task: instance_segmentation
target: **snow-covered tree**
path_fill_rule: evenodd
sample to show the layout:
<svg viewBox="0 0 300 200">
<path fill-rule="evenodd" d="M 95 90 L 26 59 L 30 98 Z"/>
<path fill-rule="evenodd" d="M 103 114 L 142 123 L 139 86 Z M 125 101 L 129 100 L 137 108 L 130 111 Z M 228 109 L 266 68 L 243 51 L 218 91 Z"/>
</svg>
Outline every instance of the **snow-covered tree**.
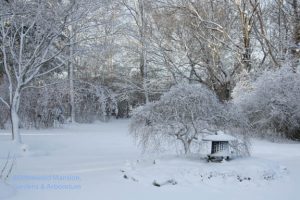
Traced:
<svg viewBox="0 0 300 200">
<path fill-rule="evenodd" d="M 300 138 L 300 132 L 300 77 L 299 73 L 294 73 L 289 67 L 285 67 L 276 71 L 267 71 L 254 81 L 247 84 L 241 82 L 236 88 L 234 94 L 234 103 L 241 108 L 243 112 L 248 118 L 253 128 L 255 128 L 262 133 L 269 130 L 275 133 L 283 134 L 288 137 L 293 138 Z"/>
<path fill-rule="evenodd" d="M 231 125 L 233 120 L 227 112 L 226 107 L 217 97 L 215 93 L 206 86 L 201 84 L 180 84 L 175 86 L 168 92 L 163 95 L 159 101 L 148 104 L 136 110 L 132 118 L 131 129 L 131 133 L 137 140 L 139 144 L 146 148 L 159 147 L 164 142 L 180 141 L 186 154 L 190 153 L 190 147 L 193 141 L 200 139 L 202 135 L 208 130 L 213 129 L 224 128 Z"/>
<path fill-rule="evenodd" d="M 12 127 L 12 139 L 21 144 L 21 138 L 19 132 L 19 118 L 18 114 L 20 106 L 20 97 L 23 89 L 30 85 L 36 79 L 49 74 L 65 64 L 61 59 L 57 59 L 60 54 L 65 50 L 66 45 L 64 38 L 63 33 L 67 26 L 66 17 L 74 3 L 63 3 L 60 1 L 28 1 L 23 0 L 19 1 L 2 1 L 0 9 L 0 43 L 2 62 L 5 75 L 8 81 L 7 91 L 9 95 L 8 101 L 0 96 L 0 101 L 9 107 Z"/>
</svg>

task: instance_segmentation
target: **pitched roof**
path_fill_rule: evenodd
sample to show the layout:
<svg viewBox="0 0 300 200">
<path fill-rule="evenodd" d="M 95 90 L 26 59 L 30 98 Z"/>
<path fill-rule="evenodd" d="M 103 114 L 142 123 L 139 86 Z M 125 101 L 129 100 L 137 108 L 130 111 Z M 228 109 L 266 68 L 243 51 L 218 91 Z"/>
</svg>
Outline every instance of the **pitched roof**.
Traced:
<svg viewBox="0 0 300 200">
<path fill-rule="evenodd" d="M 217 131 L 216 133 L 212 134 L 208 134 L 205 136 L 204 136 L 202 140 L 205 141 L 231 141 L 236 140 L 238 139 L 230 135 L 226 134 L 225 133 L 221 131 Z"/>
</svg>

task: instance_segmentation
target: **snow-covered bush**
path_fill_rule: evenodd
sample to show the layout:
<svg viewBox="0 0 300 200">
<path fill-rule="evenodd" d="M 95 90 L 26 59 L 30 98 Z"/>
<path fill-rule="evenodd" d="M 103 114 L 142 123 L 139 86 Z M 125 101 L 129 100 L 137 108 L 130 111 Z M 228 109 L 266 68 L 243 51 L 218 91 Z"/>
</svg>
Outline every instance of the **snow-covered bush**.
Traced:
<svg viewBox="0 0 300 200">
<path fill-rule="evenodd" d="M 24 89 L 22 98 L 21 99 L 21 105 L 19 113 L 22 127 L 27 128 L 42 128 L 57 127 L 67 122 L 70 116 L 69 85 L 68 81 L 56 80 L 57 84 L 47 85 L 36 88 L 36 87 Z M 92 84 L 88 82 L 76 81 L 74 85 L 75 89 L 75 116 L 77 122 L 92 122 L 96 120 L 107 120 L 112 115 L 117 113 L 117 104 L 113 93 L 106 88 L 96 83 Z"/>
<path fill-rule="evenodd" d="M 80 82 L 80 81 L 75 84 L 75 102 L 76 122 L 92 122 L 98 120 L 107 121 L 110 116 L 114 115 L 116 116 L 118 112 L 118 108 L 114 93 L 106 87 L 98 84 L 97 83 L 93 84 L 86 82 Z"/>
<path fill-rule="evenodd" d="M 215 93 L 205 86 L 200 84 L 182 84 L 172 87 L 171 90 L 163 95 L 159 101 L 145 105 L 136 110 L 133 115 L 131 125 L 131 132 L 141 146 L 145 148 L 158 148 L 166 142 L 174 143 L 176 141 L 180 141 L 186 154 L 190 152 L 190 147 L 193 141 L 201 139 L 202 134 L 207 130 L 230 127 L 236 120 L 228 112 L 229 110 L 226 105 L 219 101 Z"/>
<path fill-rule="evenodd" d="M 68 112 L 69 105 L 68 102 L 69 101 L 68 94 L 69 94 L 67 84 L 63 82 L 59 84 L 50 85 L 45 87 L 39 88 L 29 88 L 23 91 L 23 95 L 21 99 L 21 105 L 19 114 L 21 121 L 22 127 L 27 128 L 44 128 L 55 127 L 65 122 L 65 118 L 67 118 L 69 113 Z"/>
<path fill-rule="evenodd" d="M 271 132 L 278 134 L 283 134 L 290 138 L 300 138 L 300 75 L 286 68 L 275 71 L 268 71 L 263 74 L 255 81 L 247 87 L 247 89 L 242 90 L 240 86 L 236 89 L 234 97 L 234 102 L 243 112 L 249 120 L 253 128 L 255 128 L 264 134 Z"/>
</svg>

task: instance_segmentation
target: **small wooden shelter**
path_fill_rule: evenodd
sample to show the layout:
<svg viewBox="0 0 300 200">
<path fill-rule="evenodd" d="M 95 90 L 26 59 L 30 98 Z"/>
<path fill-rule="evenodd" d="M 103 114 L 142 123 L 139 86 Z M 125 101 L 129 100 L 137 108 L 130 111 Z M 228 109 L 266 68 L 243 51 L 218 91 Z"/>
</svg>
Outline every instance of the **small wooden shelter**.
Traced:
<svg viewBox="0 0 300 200">
<path fill-rule="evenodd" d="M 226 134 L 221 131 L 217 131 L 217 132 L 213 134 L 209 134 L 204 137 L 203 138 L 202 140 L 210 143 L 209 148 L 210 146 L 209 152 L 207 155 L 207 157 L 208 161 L 221 161 L 224 159 L 228 160 L 232 156 L 233 152 L 230 148 L 230 142 L 235 141 L 238 139 L 234 137 Z"/>
</svg>

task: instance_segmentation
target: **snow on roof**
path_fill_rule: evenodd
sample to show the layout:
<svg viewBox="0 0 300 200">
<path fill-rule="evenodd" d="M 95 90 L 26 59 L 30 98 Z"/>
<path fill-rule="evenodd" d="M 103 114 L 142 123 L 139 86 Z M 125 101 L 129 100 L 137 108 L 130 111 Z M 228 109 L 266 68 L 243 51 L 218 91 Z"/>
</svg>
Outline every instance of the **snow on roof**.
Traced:
<svg viewBox="0 0 300 200">
<path fill-rule="evenodd" d="M 205 141 L 231 141 L 236 140 L 238 139 L 230 135 L 228 135 L 221 131 L 217 131 L 215 134 L 211 134 L 204 136 L 202 140 Z"/>
</svg>

